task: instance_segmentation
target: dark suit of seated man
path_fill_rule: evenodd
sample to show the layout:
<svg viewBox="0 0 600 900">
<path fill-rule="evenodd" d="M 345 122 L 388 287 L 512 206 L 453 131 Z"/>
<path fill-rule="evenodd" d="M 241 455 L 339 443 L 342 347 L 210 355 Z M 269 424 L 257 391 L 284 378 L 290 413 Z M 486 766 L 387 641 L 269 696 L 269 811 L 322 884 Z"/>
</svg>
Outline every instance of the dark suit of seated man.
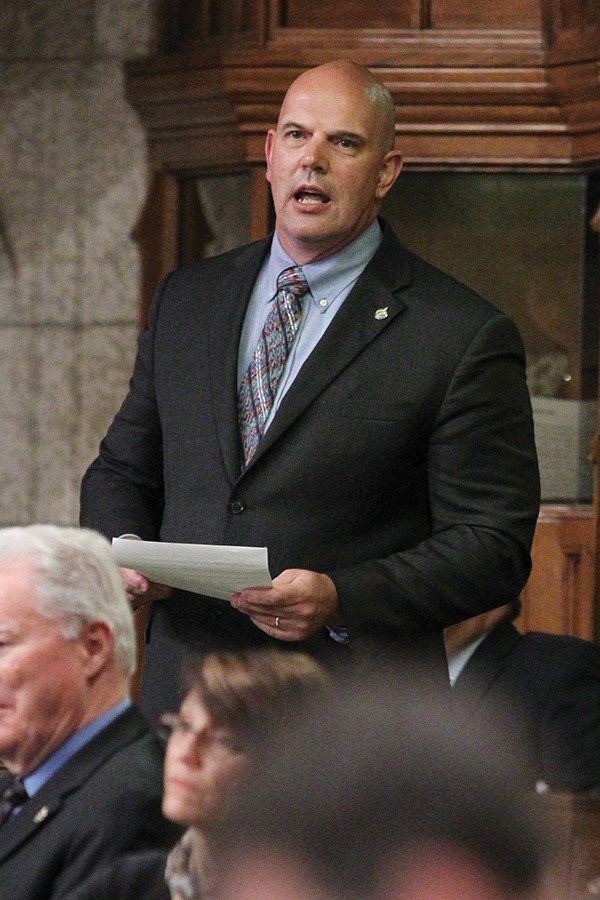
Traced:
<svg viewBox="0 0 600 900">
<path fill-rule="evenodd" d="M 511 621 L 519 611 L 519 606 L 510 604 L 445 629 L 445 640 L 454 700 L 467 699 L 487 707 L 505 710 L 523 731 L 531 749 L 532 762 L 539 789 L 574 791 L 600 791 L 600 648 L 591 642 L 569 636 L 532 632 L 521 634 Z"/>
<path fill-rule="evenodd" d="M 161 814 L 162 776 L 162 744 L 129 698 L 129 683 L 135 664 L 136 643 L 131 611 L 107 540 L 90 530 L 37 526 L 0 529 L 0 759 L 6 769 L 0 791 L 17 775 L 27 792 L 0 825 L 0 895 L 11 900 L 54 900 L 69 893 L 94 870 L 121 853 L 173 845 L 178 835 Z"/>
</svg>

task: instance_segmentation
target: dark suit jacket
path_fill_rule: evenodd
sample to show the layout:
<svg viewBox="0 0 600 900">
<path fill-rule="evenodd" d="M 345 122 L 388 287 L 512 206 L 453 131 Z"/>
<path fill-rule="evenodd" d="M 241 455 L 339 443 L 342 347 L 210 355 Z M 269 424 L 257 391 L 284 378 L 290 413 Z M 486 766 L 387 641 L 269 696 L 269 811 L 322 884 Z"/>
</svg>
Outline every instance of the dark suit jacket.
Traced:
<svg viewBox="0 0 600 900">
<path fill-rule="evenodd" d="M 167 857 L 167 851 L 147 850 L 116 857 L 104 865 L 99 866 L 93 873 L 72 892 L 68 893 L 63 900 L 171 900 L 171 893 L 165 881 L 165 872 Z"/>
<path fill-rule="evenodd" d="M 0 896 L 12 900 L 53 900 L 67 895 L 98 867 L 120 854 L 149 848 L 170 847 L 177 841 L 179 830 L 163 818 L 160 809 L 162 793 L 162 744 L 150 730 L 140 711 L 133 707 L 123 713 L 71 758 L 21 809 L 16 816 L 0 828 Z"/>
<path fill-rule="evenodd" d="M 543 780 L 553 789 L 571 791 L 600 790 L 600 646 L 573 637 L 531 632 L 522 636 L 510 622 L 500 622 L 478 647 L 455 683 L 453 693 L 454 702 L 473 702 L 493 714 L 497 712 L 515 722 L 528 746 L 535 778 Z"/>
<path fill-rule="evenodd" d="M 435 643 L 443 677 L 442 627 L 517 598 L 530 570 L 529 551 L 539 503 L 539 482 L 521 339 L 511 320 L 471 291 L 405 250 L 385 225 L 383 242 L 290 388 L 248 468 L 240 475 L 242 456 L 237 420 L 237 367 L 238 345 L 247 302 L 270 243 L 268 239 L 173 273 L 159 286 L 139 350 L 130 390 L 82 484 L 81 522 L 110 536 L 131 532 L 150 540 L 267 546 L 272 575 L 292 566 L 329 573 L 335 583 L 353 647 L 389 647 Z M 144 702 L 174 703 L 173 689 L 183 651 L 270 641 L 245 617 L 221 603 L 180 594 L 155 606 L 142 686 Z M 345 652 L 324 634 L 307 641 L 307 649 Z"/>
</svg>

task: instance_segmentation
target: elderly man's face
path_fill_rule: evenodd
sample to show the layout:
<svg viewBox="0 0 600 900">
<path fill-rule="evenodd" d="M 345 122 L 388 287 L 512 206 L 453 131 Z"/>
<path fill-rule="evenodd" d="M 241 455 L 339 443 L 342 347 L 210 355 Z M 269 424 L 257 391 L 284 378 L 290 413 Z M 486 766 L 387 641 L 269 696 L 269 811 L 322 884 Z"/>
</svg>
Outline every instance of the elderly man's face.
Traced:
<svg viewBox="0 0 600 900">
<path fill-rule="evenodd" d="M 34 769 L 84 722 L 87 691 L 86 677 L 88 656 L 84 636 L 68 640 L 61 634 L 55 622 L 39 614 L 33 604 L 33 583 L 30 565 L 25 562 L 13 562 L 0 568 L 0 759 L 12 773 L 26 775 Z"/>
</svg>

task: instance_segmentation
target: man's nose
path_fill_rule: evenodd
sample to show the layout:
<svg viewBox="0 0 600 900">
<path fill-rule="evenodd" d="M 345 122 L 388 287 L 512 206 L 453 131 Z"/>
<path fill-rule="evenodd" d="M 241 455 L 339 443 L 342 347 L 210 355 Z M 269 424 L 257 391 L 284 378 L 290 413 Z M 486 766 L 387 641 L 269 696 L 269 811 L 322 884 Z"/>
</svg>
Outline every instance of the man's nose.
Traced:
<svg viewBox="0 0 600 900">
<path fill-rule="evenodd" d="M 328 168 L 328 162 L 327 149 L 323 142 L 316 140 L 312 140 L 305 146 L 304 153 L 302 157 L 302 162 L 303 168 L 313 171 L 326 172 Z"/>
</svg>

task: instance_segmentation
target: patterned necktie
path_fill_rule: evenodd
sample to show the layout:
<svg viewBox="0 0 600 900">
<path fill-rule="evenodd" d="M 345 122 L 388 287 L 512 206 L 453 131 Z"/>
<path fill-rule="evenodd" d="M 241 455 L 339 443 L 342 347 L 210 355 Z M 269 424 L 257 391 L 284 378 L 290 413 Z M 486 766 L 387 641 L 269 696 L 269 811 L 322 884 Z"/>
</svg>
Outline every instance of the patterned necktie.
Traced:
<svg viewBox="0 0 600 900">
<path fill-rule="evenodd" d="M 257 346 L 240 388 L 238 405 L 240 433 L 244 452 L 245 464 L 249 462 L 258 444 L 275 397 L 280 378 L 297 332 L 302 311 L 302 300 L 309 288 L 301 268 L 295 265 L 282 271 L 277 280 L 277 292 L 266 320 Z"/>
<path fill-rule="evenodd" d="M 0 826 L 11 818 L 13 810 L 23 805 L 28 798 L 27 792 L 20 778 L 15 777 L 4 790 L 0 798 Z"/>
</svg>

